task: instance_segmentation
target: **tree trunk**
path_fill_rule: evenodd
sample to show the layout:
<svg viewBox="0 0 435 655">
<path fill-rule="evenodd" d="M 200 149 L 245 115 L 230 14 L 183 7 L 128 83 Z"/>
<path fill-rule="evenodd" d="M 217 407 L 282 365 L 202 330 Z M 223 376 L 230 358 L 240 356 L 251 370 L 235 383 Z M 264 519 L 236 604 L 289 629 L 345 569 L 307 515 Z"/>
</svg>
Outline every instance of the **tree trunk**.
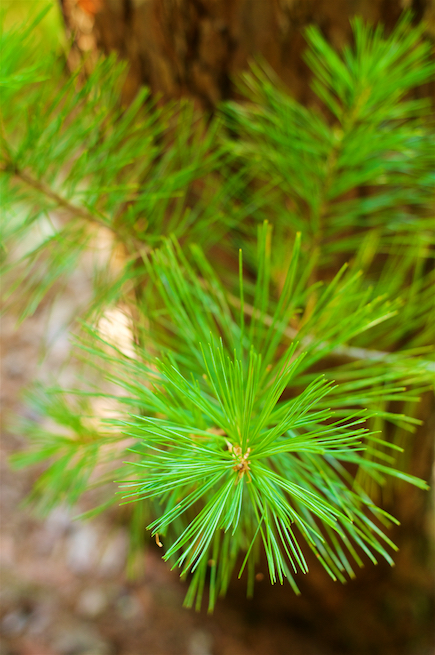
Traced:
<svg viewBox="0 0 435 655">
<path fill-rule="evenodd" d="M 133 97 L 140 85 L 148 85 L 154 94 L 160 94 L 166 99 L 187 96 L 196 99 L 203 108 L 213 108 L 219 101 L 236 96 L 234 80 L 241 71 L 247 68 L 249 60 L 257 55 L 264 57 L 290 89 L 295 97 L 306 103 L 311 101 L 308 70 L 301 57 L 305 46 L 303 31 L 306 26 L 314 22 L 321 28 L 330 43 L 340 46 L 348 41 L 351 33 L 350 18 L 357 14 L 374 23 L 381 21 L 390 29 L 406 5 L 413 9 L 416 21 L 435 13 L 435 4 L 430 0 L 315 0 L 60 0 L 67 26 L 75 36 L 78 47 L 83 50 L 91 50 L 96 46 L 107 52 L 116 51 L 129 62 L 130 71 L 126 89 L 127 99 Z"/>
</svg>

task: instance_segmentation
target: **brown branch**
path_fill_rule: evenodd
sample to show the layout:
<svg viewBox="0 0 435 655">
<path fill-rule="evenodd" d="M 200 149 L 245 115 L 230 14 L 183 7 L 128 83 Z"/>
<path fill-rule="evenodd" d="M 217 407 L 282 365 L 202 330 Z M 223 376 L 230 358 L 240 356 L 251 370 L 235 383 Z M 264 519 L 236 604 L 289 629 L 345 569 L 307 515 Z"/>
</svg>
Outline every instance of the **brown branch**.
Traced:
<svg viewBox="0 0 435 655">
<path fill-rule="evenodd" d="M 395 357 L 395 353 L 350 346 L 337 346 L 331 350 L 331 354 L 355 360 L 361 359 L 362 360 L 377 361 L 384 360 L 393 362 Z M 270 315 L 264 314 L 250 305 L 244 302 L 244 313 L 261 321 L 268 326 L 272 326 L 274 320 Z M 298 331 L 288 325 L 283 331 L 283 334 L 292 341 L 298 337 Z M 435 372 L 435 362 L 428 360 L 419 360 L 425 370 L 429 372 Z M 227 297 L 230 304 L 239 309 L 241 305 L 239 298 L 229 293 Z M 308 335 L 300 339 L 302 346 L 309 346 L 314 340 L 313 336 Z M 328 341 L 323 341 L 317 345 L 322 346 L 328 345 Z"/>
<path fill-rule="evenodd" d="M 76 206 L 55 192 L 46 184 L 36 179 L 24 171 L 21 171 L 16 168 L 9 168 L 8 166 L 2 165 L 0 168 L 0 172 L 12 172 L 14 176 L 34 189 L 38 191 L 55 202 L 60 207 L 64 209 L 73 216 L 95 223 L 112 231 L 119 236 L 119 234 L 107 219 L 107 223 L 102 219 L 96 216 L 84 208 Z"/>
<path fill-rule="evenodd" d="M 10 159 L 7 163 L 0 164 L 0 172 L 11 172 L 18 179 L 55 202 L 57 206 L 68 212 L 73 217 L 80 218 L 109 230 L 123 243 L 126 248 L 128 255 L 143 258 L 150 250 L 149 246 L 138 242 L 132 237 L 125 232 L 123 233 L 113 226 L 109 218 L 97 216 L 86 209 L 73 204 L 51 189 L 51 187 L 42 181 L 38 180 L 28 173 L 20 170 L 15 167 Z M 6 150 L 8 156 L 8 150 Z"/>
</svg>

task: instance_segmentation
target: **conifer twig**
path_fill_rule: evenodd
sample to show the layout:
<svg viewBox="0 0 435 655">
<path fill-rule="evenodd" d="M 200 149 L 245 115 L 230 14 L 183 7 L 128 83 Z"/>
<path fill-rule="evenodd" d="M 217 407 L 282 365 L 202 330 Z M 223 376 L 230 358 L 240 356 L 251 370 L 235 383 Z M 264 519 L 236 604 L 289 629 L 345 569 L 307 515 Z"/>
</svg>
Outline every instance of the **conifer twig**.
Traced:
<svg viewBox="0 0 435 655">
<path fill-rule="evenodd" d="M 74 217 L 82 218 L 92 223 L 96 223 L 101 227 L 107 228 L 120 238 L 123 239 L 122 235 L 116 229 L 108 220 L 106 222 L 84 208 L 76 206 L 51 189 L 47 184 L 36 179 L 26 172 L 18 169 L 11 163 L 11 168 L 4 164 L 0 166 L 0 172 L 13 172 L 14 176 L 29 186 L 38 191 L 55 202 L 60 207 L 65 210 Z"/>
<path fill-rule="evenodd" d="M 356 360 L 369 360 L 373 361 L 393 359 L 395 353 L 351 346 L 337 346 L 331 352 L 331 354 Z M 244 301 L 244 313 L 251 317 L 253 316 L 268 326 L 273 326 L 273 318 L 269 315 L 263 313 Z M 283 334 L 292 341 L 298 337 L 298 331 L 290 326 L 288 326 L 283 330 Z M 240 299 L 231 294 L 227 296 L 229 303 L 240 310 Z M 424 359 L 424 366 L 428 372 L 435 371 L 435 363 Z M 301 339 L 301 344 L 306 346 L 315 341 L 314 337 L 307 335 Z M 323 347 L 327 345 L 327 341 L 318 342 L 318 347 Z"/>
<path fill-rule="evenodd" d="M 332 578 L 344 582 L 363 563 L 362 552 L 375 564 L 380 557 L 393 564 L 389 549 L 395 547 L 383 530 L 396 520 L 376 504 L 372 494 L 390 477 L 426 489 L 426 482 L 395 467 L 395 453 L 402 451 L 401 429 L 413 431 L 421 422 L 411 406 L 432 380 L 435 364 L 425 357 L 433 341 L 429 326 L 433 303 L 433 270 L 427 224 L 431 178 L 429 130 L 423 125 L 429 110 L 423 101 L 407 101 L 408 92 L 433 76 L 429 47 L 406 15 L 389 38 L 356 20 L 354 24 L 355 45 L 338 54 L 315 27 L 308 30 L 308 62 L 315 75 L 314 90 L 333 120 L 302 106 L 274 86 L 259 65 L 244 77 L 254 105 L 231 103 L 222 110 L 230 128 L 222 140 L 220 118 L 203 133 L 190 106 L 180 115 L 150 106 L 146 89 L 125 110 L 119 100 L 121 69 L 112 58 L 100 60 L 83 85 L 66 80 L 53 59 L 41 63 L 41 79 L 30 76 L 31 42 L 23 53 L 27 27 L 6 34 L 0 69 L 6 131 L 1 122 L 0 180 L 8 222 L 0 243 L 6 252 L 24 236 L 30 248 L 18 262 L 4 259 L 6 272 L 16 274 L 7 299 L 18 291 L 25 302 L 22 318 L 31 315 L 54 285 L 71 278 L 87 248 L 94 245 L 86 227 L 108 228 L 122 251 L 122 260 L 94 261 L 89 317 L 79 338 L 87 380 L 71 390 L 37 385 L 29 401 L 47 424 L 26 418 L 18 430 L 29 439 L 29 448 L 15 457 L 15 465 L 48 464 L 32 496 L 46 512 L 65 501 L 73 507 L 84 492 L 108 481 L 107 461 L 121 486 L 123 503 L 136 503 L 131 524 L 132 543 L 141 548 L 146 528 L 169 561 L 191 580 L 185 604 L 200 609 L 204 586 L 209 579 L 209 611 L 225 592 L 241 554 L 251 594 L 261 551 L 266 557 L 271 583 L 287 581 L 298 594 L 296 574 L 309 571 L 304 552 L 309 548 Z M 136 348 L 134 357 L 108 335 L 99 319 L 107 309 L 126 306 Z M 233 268 L 222 279 L 215 267 L 216 251 L 210 246 L 224 236 L 229 245 L 232 229 L 240 242 L 238 276 Z M 58 230 L 47 232 L 42 215 L 52 209 L 63 214 Z M 270 217 L 282 238 L 272 245 Z M 35 222 L 40 222 L 42 239 L 33 239 Z M 258 222 L 257 250 L 250 229 Z M 115 502 L 110 497 L 88 517 Z M 125 447 L 130 461 L 118 462 Z M 244 260 L 253 263 L 245 278 Z M 275 265 L 281 284 L 274 285 Z M 342 263 L 353 260 L 350 272 Z"/>
</svg>

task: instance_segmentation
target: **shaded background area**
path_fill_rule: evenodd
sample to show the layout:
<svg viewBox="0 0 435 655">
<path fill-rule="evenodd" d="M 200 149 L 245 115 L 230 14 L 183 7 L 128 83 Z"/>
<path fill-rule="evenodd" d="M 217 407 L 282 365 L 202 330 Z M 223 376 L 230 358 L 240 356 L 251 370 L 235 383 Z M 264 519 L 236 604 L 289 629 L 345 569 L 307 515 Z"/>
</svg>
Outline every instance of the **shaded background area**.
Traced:
<svg viewBox="0 0 435 655">
<path fill-rule="evenodd" d="M 213 616 L 181 609 L 186 588 L 161 560 L 161 553 L 152 541 L 144 554 L 144 576 L 130 583 L 124 574 L 128 540 L 124 514 L 119 508 L 93 521 L 80 523 L 72 519 L 86 506 L 70 511 L 60 508 L 43 521 L 21 505 L 40 471 L 11 471 L 7 457 L 24 443 L 24 437 L 13 436 L 7 427 L 11 417 L 29 412 L 20 392 L 37 377 L 42 379 L 60 367 L 70 348 L 63 322 L 87 292 L 87 273 L 80 270 L 56 303 L 51 314 L 44 306 L 16 331 L 14 315 L 4 318 L 2 326 L 1 401 L 2 405 L 1 486 L 0 505 L 2 528 L 0 546 L 0 655 L 268 655 L 272 653 L 298 655 L 434 655 L 433 617 L 435 613 L 433 566 L 434 556 L 433 495 L 399 484 L 383 502 L 403 523 L 390 535 L 400 548 L 393 570 L 385 562 L 375 568 L 369 561 L 356 579 L 345 586 L 332 582 L 315 562 L 310 562 L 311 573 L 301 582 L 302 597 L 296 598 L 288 585 L 271 587 L 266 576 L 258 581 L 254 600 L 245 600 L 245 581 L 234 580 L 225 600 L 220 601 Z M 322 2 L 297 0 L 158 0 L 64 0 L 62 6 L 66 30 L 59 16 L 48 17 L 44 27 L 52 40 L 73 38 L 75 44 L 70 64 L 85 53 L 91 60 L 97 48 L 115 49 L 131 63 L 131 72 L 125 92 L 127 100 L 143 82 L 167 98 L 189 95 L 206 109 L 235 94 L 231 76 L 244 69 L 249 56 L 261 52 L 299 99 L 309 104 L 313 100 L 301 56 L 304 46 L 302 27 L 316 21 L 334 45 L 341 45 L 350 37 L 349 16 L 358 13 L 371 20 L 382 20 L 391 28 L 406 3 L 381 0 Z M 421 401 L 421 415 L 426 424 L 409 440 L 411 474 L 431 479 L 435 422 L 432 397 L 429 393 Z M 434 14 L 434 3 L 420 1 L 412 3 L 417 18 Z M 18 16 L 25 15 L 30 3 L 18 0 L 13 4 Z M 46 346 L 51 347 L 41 363 L 39 352 Z M 74 373 L 67 368 L 62 371 L 63 381 Z"/>
<path fill-rule="evenodd" d="M 126 96 L 132 97 L 141 83 L 149 86 L 152 92 L 162 94 L 164 99 L 186 96 L 196 99 L 203 108 L 210 109 L 222 100 L 236 96 L 235 77 L 246 69 L 249 59 L 259 55 L 266 60 L 297 99 L 305 103 L 313 102 L 315 98 L 309 87 L 310 71 L 301 58 L 306 46 L 302 31 L 311 23 L 317 24 L 332 45 L 339 48 L 346 44 L 351 38 L 350 18 L 357 15 L 374 24 L 381 22 L 391 31 L 404 9 L 411 9 L 415 22 L 426 21 L 429 33 L 435 36 L 435 3 L 430 0 L 72 0 L 59 0 L 69 35 L 74 37 L 78 50 L 85 52 L 91 51 L 96 45 L 106 51 L 115 51 L 130 63 L 130 72 Z"/>
</svg>

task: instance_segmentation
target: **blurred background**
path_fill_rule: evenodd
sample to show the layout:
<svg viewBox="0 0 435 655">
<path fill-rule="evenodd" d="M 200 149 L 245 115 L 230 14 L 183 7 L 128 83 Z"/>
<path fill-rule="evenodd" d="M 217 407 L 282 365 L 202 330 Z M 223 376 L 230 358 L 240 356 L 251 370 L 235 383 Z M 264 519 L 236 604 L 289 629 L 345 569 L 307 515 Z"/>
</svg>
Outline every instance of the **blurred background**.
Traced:
<svg viewBox="0 0 435 655">
<path fill-rule="evenodd" d="M 433 493 L 402 485 L 385 502 L 402 523 L 390 535 L 399 547 L 395 567 L 368 564 L 347 586 L 332 582 L 315 562 L 301 586 L 302 596 L 295 597 L 289 586 L 272 586 L 260 573 L 254 599 L 245 599 L 245 583 L 235 580 L 212 616 L 181 608 L 186 587 L 161 559 L 158 547 L 151 541 L 144 555 L 143 575 L 131 582 L 125 572 L 128 538 L 121 510 L 115 509 L 91 522 L 73 521 L 83 507 L 74 512 L 60 508 L 42 521 L 24 502 L 41 470 L 12 471 L 7 459 L 23 442 L 7 428 L 12 417 L 29 413 L 21 393 L 34 379 L 43 379 L 54 370 L 61 370 L 63 383 L 71 373 L 62 365 L 69 352 L 68 333 L 61 327 L 87 292 L 87 271 L 79 269 L 50 312 L 43 306 L 16 330 L 16 317 L 10 314 L 2 319 L 1 405 L 2 413 L 1 473 L 0 604 L 0 655 L 336 655 L 433 655 L 435 651 L 434 624 L 434 572 L 435 538 Z M 308 105 L 314 102 L 307 68 L 300 57 L 305 47 L 303 28 L 314 21 L 334 46 L 343 46 L 351 36 L 349 18 L 358 14 L 391 30 L 404 8 L 413 9 L 415 21 L 426 20 L 428 38 L 435 38 L 435 3 L 428 0 L 334 0 L 61 0 L 60 4 L 52 0 L 52 8 L 38 28 L 41 58 L 49 47 L 67 51 L 71 71 L 85 55 L 90 65 L 98 50 L 115 51 L 131 65 L 124 92 L 127 103 L 143 83 L 164 101 L 183 96 L 193 98 L 199 108 L 210 112 L 221 100 L 238 97 L 234 80 L 254 55 L 263 55 L 298 100 Z M 435 423 L 432 395 L 428 392 L 420 403 L 424 424 L 410 440 L 410 473 L 431 480 Z M 7 23 L 22 21 L 46 0 L 1 0 Z M 418 89 L 421 95 L 433 94 L 433 88 Z M 120 337 L 124 326 L 114 323 Z"/>
</svg>

